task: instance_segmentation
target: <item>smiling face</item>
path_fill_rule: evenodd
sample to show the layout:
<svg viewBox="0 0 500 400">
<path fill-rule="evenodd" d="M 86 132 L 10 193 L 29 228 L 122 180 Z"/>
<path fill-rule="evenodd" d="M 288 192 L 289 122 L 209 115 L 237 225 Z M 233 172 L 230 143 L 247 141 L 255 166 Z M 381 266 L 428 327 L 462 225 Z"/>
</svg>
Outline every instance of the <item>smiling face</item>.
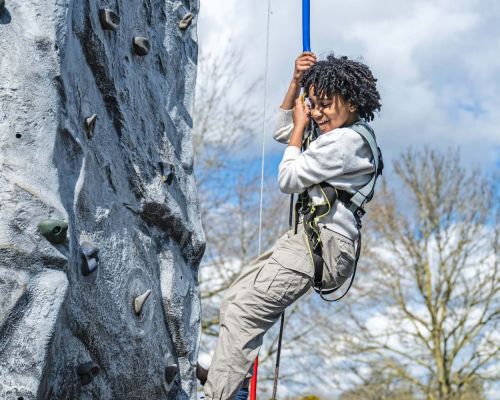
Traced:
<svg viewBox="0 0 500 400">
<path fill-rule="evenodd" d="M 329 97 L 322 93 L 317 96 L 314 93 L 314 89 L 311 85 L 309 92 L 309 99 L 311 110 L 311 117 L 318 125 L 322 133 L 325 133 L 337 128 L 353 124 L 358 118 L 357 107 L 346 101 L 342 95 L 336 94 Z"/>
</svg>

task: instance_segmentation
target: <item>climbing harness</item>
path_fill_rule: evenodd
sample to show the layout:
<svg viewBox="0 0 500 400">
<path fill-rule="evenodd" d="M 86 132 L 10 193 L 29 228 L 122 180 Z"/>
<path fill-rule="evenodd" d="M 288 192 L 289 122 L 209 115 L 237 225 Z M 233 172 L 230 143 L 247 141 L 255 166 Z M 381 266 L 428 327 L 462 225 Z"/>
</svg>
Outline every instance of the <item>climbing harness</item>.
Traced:
<svg viewBox="0 0 500 400">
<path fill-rule="evenodd" d="M 381 151 L 377 144 L 375 135 L 369 124 L 359 120 L 349 127 L 357 132 L 370 147 L 373 162 L 375 166 L 375 171 L 370 181 L 364 186 L 354 193 L 336 189 L 324 181 L 318 185 L 323 198 L 323 203 L 314 205 L 307 190 L 300 194 L 295 207 L 295 234 L 301 217 L 303 224 L 312 265 L 314 266 L 314 290 L 320 295 L 323 300 L 330 302 L 337 301 L 344 297 L 350 289 L 354 280 L 361 249 L 361 218 L 365 215 L 364 205 L 372 199 L 377 178 L 382 174 L 383 166 L 383 160 Z M 325 261 L 322 256 L 322 244 L 320 234 L 321 229 L 319 225 L 321 219 L 327 216 L 331 211 L 333 205 L 336 200 L 342 202 L 354 215 L 359 236 L 356 250 L 353 273 L 348 288 L 340 297 L 330 299 L 323 297 L 336 291 L 344 284 L 324 290 L 322 280 Z M 306 151 L 310 144 L 318 135 L 316 125 L 312 122 L 306 135 L 301 150 Z"/>
</svg>

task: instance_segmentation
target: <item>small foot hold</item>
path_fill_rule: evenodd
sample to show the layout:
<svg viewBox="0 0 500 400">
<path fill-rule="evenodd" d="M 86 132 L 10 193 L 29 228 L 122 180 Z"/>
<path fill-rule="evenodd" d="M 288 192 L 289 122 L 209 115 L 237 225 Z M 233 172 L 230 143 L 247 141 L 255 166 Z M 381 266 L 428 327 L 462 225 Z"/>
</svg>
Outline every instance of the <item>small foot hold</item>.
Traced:
<svg viewBox="0 0 500 400">
<path fill-rule="evenodd" d="M 134 309 L 136 314 L 138 315 L 140 314 L 145 303 L 151 293 L 151 290 L 147 290 L 146 292 L 141 295 L 137 296 L 134 300 Z"/>
<path fill-rule="evenodd" d="M 167 384 L 170 385 L 172 384 L 178 373 L 178 366 L 177 364 L 173 364 L 171 365 L 166 367 L 165 370 L 165 379 Z"/>
<path fill-rule="evenodd" d="M 102 28 L 105 30 L 113 30 L 113 31 L 117 29 L 120 22 L 120 17 L 113 11 L 109 9 L 103 9 L 99 10 L 99 16 Z"/>
<path fill-rule="evenodd" d="M 150 43 L 147 38 L 141 37 L 134 37 L 133 40 L 133 47 L 136 54 L 141 56 L 145 56 L 149 53 L 150 49 Z"/>
<path fill-rule="evenodd" d="M 194 17 L 194 15 L 193 14 L 189 12 L 190 13 L 185 14 L 179 23 L 179 28 L 182 30 L 184 30 L 188 28 L 191 24 Z"/>
<path fill-rule="evenodd" d="M 99 250 L 90 243 L 86 242 L 81 243 L 82 259 L 82 273 L 84 276 L 88 276 L 97 269 L 98 265 L 98 252 Z"/>
<path fill-rule="evenodd" d="M 68 228 L 67 222 L 60 220 L 49 219 L 42 221 L 38 224 L 38 229 L 41 235 L 42 235 L 49 241 L 54 244 L 61 244 L 65 242 Z"/>
<path fill-rule="evenodd" d="M 92 382 L 93 379 L 99 374 L 100 370 L 99 366 L 95 363 L 91 361 L 82 364 L 78 366 L 77 371 L 78 374 L 82 385 L 86 385 Z"/>
<path fill-rule="evenodd" d="M 97 118 L 97 114 L 93 114 L 93 115 L 85 119 L 85 130 L 86 134 L 89 139 L 93 136 L 95 126 Z"/>
<path fill-rule="evenodd" d="M 158 164 L 161 176 L 161 178 L 163 182 L 169 184 L 167 185 L 171 185 L 173 181 L 175 172 L 175 168 L 174 165 L 167 163 L 163 162 L 159 162 Z"/>
</svg>

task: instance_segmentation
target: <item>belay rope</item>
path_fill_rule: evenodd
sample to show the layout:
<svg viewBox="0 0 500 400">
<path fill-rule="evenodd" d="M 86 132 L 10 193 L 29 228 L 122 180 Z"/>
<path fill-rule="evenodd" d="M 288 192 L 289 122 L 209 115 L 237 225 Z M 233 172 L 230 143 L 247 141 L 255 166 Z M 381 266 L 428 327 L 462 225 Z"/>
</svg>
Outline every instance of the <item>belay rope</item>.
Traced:
<svg viewBox="0 0 500 400">
<path fill-rule="evenodd" d="M 261 180 L 260 195 L 259 218 L 258 241 L 258 254 L 261 255 L 262 220 L 263 208 L 264 179 L 265 153 L 266 125 L 267 92 L 268 65 L 269 51 L 269 33 L 271 9 L 271 0 L 268 0 L 267 7 L 267 17 L 266 40 L 265 66 L 264 83 L 263 119 L 262 126 L 262 142 L 261 165 Z M 254 362 L 252 375 L 250 385 L 250 400 L 256 400 L 257 377 L 258 373 L 258 355 Z M 282 316 L 282 324 L 284 318 Z"/>
</svg>

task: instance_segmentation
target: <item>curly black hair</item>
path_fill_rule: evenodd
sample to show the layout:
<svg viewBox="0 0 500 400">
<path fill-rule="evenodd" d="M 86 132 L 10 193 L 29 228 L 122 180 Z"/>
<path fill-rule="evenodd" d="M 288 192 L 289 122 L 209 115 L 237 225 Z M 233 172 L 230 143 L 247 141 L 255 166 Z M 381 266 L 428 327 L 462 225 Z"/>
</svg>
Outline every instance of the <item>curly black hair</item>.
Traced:
<svg viewBox="0 0 500 400">
<path fill-rule="evenodd" d="M 331 53 L 326 60 L 319 61 L 304 73 L 301 83 L 307 96 L 312 85 L 316 96 L 324 94 L 329 97 L 335 94 L 339 94 L 343 96 L 345 100 L 356 106 L 359 116 L 366 121 L 372 121 L 374 117 L 374 112 L 381 109 L 380 96 L 376 86 L 377 79 L 375 79 L 368 66 L 361 62 L 348 59 L 346 56 L 336 57 Z"/>
</svg>

